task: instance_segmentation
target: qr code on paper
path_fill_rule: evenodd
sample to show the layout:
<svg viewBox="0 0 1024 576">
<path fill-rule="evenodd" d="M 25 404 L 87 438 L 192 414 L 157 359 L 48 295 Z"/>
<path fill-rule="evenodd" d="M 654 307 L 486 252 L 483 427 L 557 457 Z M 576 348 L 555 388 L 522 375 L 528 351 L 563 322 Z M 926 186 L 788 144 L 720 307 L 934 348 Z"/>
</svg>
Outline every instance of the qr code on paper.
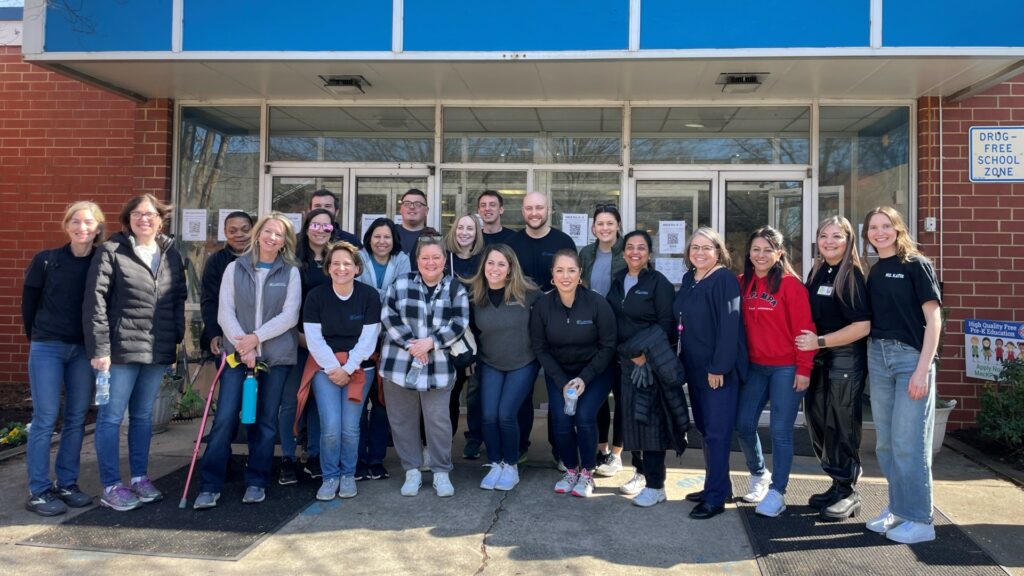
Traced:
<svg viewBox="0 0 1024 576">
<path fill-rule="evenodd" d="M 577 237 L 581 235 L 582 231 L 582 227 L 577 223 L 570 223 L 568 233 L 572 237 Z"/>
<path fill-rule="evenodd" d="M 188 223 L 188 236 L 194 237 L 200 235 L 202 231 L 201 230 L 200 222 L 192 221 Z"/>
<path fill-rule="evenodd" d="M 673 246 L 678 245 L 680 241 L 678 233 L 673 232 L 669 232 L 667 235 L 668 244 Z"/>
</svg>

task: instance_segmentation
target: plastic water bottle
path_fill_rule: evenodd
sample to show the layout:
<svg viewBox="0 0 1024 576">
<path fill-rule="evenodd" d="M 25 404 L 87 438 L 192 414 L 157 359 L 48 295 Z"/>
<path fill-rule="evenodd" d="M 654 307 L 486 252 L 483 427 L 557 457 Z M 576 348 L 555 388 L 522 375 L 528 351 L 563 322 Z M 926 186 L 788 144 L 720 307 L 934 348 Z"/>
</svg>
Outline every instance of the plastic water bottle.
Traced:
<svg viewBox="0 0 1024 576">
<path fill-rule="evenodd" d="M 95 384 L 95 405 L 105 405 L 109 403 L 110 397 L 110 372 L 107 370 L 102 370 L 97 373 Z"/>
<path fill-rule="evenodd" d="M 414 358 L 408 371 L 405 378 L 405 386 L 408 388 L 415 388 L 424 366 L 419 360 Z"/>
<path fill-rule="evenodd" d="M 242 424 L 251 424 L 255 423 L 258 382 L 254 372 L 249 370 L 243 383 L 242 397 L 241 420 Z"/>
<path fill-rule="evenodd" d="M 564 411 L 565 415 L 571 416 L 575 415 L 578 396 L 577 389 L 574 387 L 570 387 L 565 390 L 564 397 Z"/>
</svg>

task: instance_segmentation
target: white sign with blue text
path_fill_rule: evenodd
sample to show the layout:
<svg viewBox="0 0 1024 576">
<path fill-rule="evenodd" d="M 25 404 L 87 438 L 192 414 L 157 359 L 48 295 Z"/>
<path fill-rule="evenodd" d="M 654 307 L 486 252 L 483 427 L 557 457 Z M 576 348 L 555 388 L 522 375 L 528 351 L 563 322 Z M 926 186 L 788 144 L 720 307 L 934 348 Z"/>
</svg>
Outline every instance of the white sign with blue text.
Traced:
<svg viewBox="0 0 1024 576">
<path fill-rule="evenodd" d="M 971 182 L 1024 182 L 1024 126 L 1009 126 L 987 127 L 976 126 L 969 129 L 969 150 L 970 166 L 969 177 Z"/>
<path fill-rule="evenodd" d="M 1005 362 L 1021 358 L 1024 348 L 1024 323 L 1007 321 L 971 319 L 966 319 L 964 325 L 966 376 L 986 380 L 996 380 L 1001 372 Z"/>
</svg>

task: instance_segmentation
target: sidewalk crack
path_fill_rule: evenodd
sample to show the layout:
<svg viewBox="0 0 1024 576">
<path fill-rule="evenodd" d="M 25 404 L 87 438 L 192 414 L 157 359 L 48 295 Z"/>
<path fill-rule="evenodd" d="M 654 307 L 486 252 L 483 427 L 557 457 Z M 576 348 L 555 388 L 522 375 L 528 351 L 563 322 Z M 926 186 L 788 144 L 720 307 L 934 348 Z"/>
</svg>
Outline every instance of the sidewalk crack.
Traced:
<svg viewBox="0 0 1024 576">
<path fill-rule="evenodd" d="M 505 491 L 493 512 L 492 519 L 490 524 L 485 531 L 482 538 L 480 547 L 481 559 L 481 563 L 473 576 L 480 576 L 486 569 L 490 559 L 487 544 L 487 539 L 492 533 L 500 518 L 502 511 L 504 511 L 504 504 L 506 500 L 510 495 L 512 491 Z"/>
</svg>

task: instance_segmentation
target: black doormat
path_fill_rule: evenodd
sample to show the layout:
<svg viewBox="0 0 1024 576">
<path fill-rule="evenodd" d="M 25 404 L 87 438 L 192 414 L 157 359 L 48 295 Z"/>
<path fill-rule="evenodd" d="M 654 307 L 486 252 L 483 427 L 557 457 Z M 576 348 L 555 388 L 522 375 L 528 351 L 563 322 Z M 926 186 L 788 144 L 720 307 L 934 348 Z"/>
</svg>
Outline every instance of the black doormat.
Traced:
<svg viewBox="0 0 1024 576">
<path fill-rule="evenodd" d="M 808 430 L 801 426 L 794 429 L 793 442 L 794 455 L 814 457 L 813 447 L 812 447 Z M 702 436 L 692 424 L 687 434 L 688 444 L 689 448 L 696 449 L 702 449 L 703 443 Z M 772 445 L 770 431 L 767 427 L 759 427 L 758 432 L 760 438 L 763 453 L 768 454 L 772 453 Z M 738 438 L 734 432 L 731 442 L 731 451 L 736 452 L 741 452 Z"/>
<path fill-rule="evenodd" d="M 787 511 L 775 519 L 755 515 L 755 505 L 736 500 L 762 575 L 794 575 L 866 576 L 871 574 L 967 576 L 1006 575 L 1005 571 L 962 530 L 936 508 L 934 516 L 936 541 L 906 546 L 893 542 L 865 528 L 866 521 L 879 515 L 888 501 L 887 486 L 883 483 L 858 483 L 858 489 L 862 498 L 862 510 L 857 518 L 834 523 L 820 521 L 815 510 L 806 505 L 810 495 L 825 490 L 829 485 L 826 480 L 791 479 L 786 490 Z M 743 494 L 748 490 L 748 476 L 732 475 L 734 493 Z"/>
<path fill-rule="evenodd" d="M 187 465 L 153 482 L 165 495 L 163 501 L 144 505 L 136 510 L 121 513 L 98 505 L 98 497 L 96 507 L 18 543 L 22 545 L 143 555 L 236 561 L 293 518 L 313 502 L 319 483 L 300 474 L 300 484 L 289 486 L 277 486 L 276 476 L 267 490 L 267 500 L 258 504 L 241 504 L 245 486 L 240 476 L 226 484 L 216 507 L 208 510 L 196 511 L 190 508 L 199 488 L 198 464 L 190 489 L 188 508 L 178 508 L 188 469 Z"/>
</svg>

